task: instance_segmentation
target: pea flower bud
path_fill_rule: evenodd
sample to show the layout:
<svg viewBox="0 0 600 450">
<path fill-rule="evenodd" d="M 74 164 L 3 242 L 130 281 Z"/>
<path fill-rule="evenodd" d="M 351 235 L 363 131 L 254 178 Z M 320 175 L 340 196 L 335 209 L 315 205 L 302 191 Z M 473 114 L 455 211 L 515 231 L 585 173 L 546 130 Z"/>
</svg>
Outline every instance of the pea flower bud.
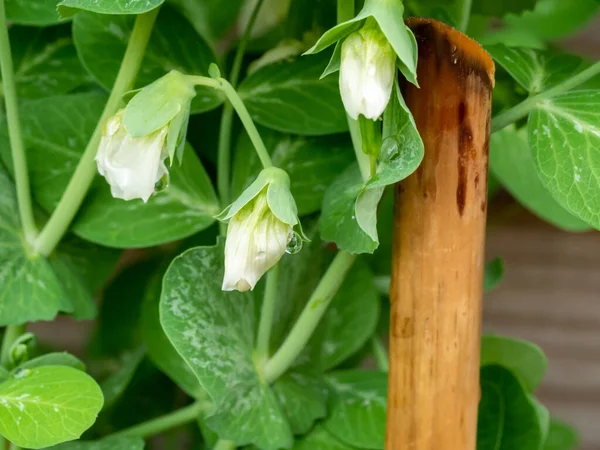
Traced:
<svg viewBox="0 0 600 450">
<path fill-rule="evenodd" d="M 191 101 L 195 94 L 193 83 L 187 76 L 173 71 L 142 89 L 132 97 L 128 105 L 106 121 L 96 157 L 98 171 L 110 184 L 112 197 L 128 200 L 139 198 L 146 202 L 154 192 L 157 183 L 169 176 L 165 161 L 168 156 L 172 162 L 176 155 L 181 162 L 182 153 L 184 148 Z"/>
<path fill-rule="evenodd" d="M 376 119 L 382 115 L 390 99 L 396 71 L 395 65 L 396 55 L 391 45 L 375 23 L 369 26 L 368 21 L 366 26 L 348 36 L 342 43 L 339 81 L 342 100 L 345 108 L 349 116 L 357 120 L 360 113 L 369 119 Z"/>
<path fill-rule="evenodd" d="M 280 260 L 283 255 L 291 246 L 297 249 L 296 245 L 303 239 L 302 235 L 294 232 L 294 227 L 300 224 L 294 199 L 289 190 L 290 181 L 286 172 L 278 168 L 272 167 L 263 170 L 254 183 L 244 191 L 240 197 L 217 218 L 224 221 L 229 220 L 225 248 L 225 270 L 222 288 L 225 291 L 237 290 L 242 291 L 252 290 L 263 275 Z"/>
</svg>

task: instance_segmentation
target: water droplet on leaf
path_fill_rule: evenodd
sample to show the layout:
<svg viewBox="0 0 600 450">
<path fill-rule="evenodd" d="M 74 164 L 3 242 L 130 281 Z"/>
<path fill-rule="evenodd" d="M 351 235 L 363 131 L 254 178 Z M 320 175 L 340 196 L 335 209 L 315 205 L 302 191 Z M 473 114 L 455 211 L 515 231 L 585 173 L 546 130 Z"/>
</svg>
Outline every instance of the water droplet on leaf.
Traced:
<svg viewBox="0 0 600 450">
<path fill-rule="evenodd" d="M 17 369 L 14 374 L 14 378 L 18 378 L 17 379 L 28 377 L 31 373 L 31 370 L 29 369 Z"/>
<path fill-rule="evenodd" d="M 169 187 L 170 178 L 168 173 L 164 175 L 155 183 L 154 192 L 157 193 L 161 192 L 165 190 Z"/>
<path fill-rule="evenodd" d="M 386 163 L 390 161 L 398 156 L 400 152 L 400 143 L 398 139 L 394 136 L 389 136 L 383 141 L 379 157 L 382 162 Z"/>
<path fill-rule="evenodd" d="M 296 232 L 295 231 L 291 239 L 288 243 L 286 247 L 286 253 L 291 254 L 295 254 L 301 251 L 303 245 L 303 241 L 300 235 Z"/>
</svg>

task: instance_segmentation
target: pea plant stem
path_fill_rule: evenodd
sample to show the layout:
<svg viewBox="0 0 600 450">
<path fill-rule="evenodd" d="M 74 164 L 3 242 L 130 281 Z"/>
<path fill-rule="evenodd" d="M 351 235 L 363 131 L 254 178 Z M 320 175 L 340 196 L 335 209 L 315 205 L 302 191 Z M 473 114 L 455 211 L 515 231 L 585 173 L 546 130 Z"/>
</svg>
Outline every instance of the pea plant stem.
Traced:
<svg viewBox="0 0 600 450">
<path fill-rule="evenodd" d="M 371 343 L 373 355 L 378 369 L 382 371 L 389 372 L 389 357 L 386 350 L 383 345 L 379 337 L 376 335 L 371 338 Z"/>
<path fill-rule="evenodd" d="M 11 149 L 20 219 L 26 242 L 32 244 L 37 235 L 37 231 L 33 211 L 26 155 L 21 131 L 16 88 L 14 76 L 14 71 L 6 18 L 4 0 L 0 0 L 0 65 L 6 111 L 6 118 Z"/>
<path fill-rule="evenodd" d="M 471 13 L 472 7 L 472 0 L 462 0 L 460 15 L 460 20 L 459 24 L 458 29 L 464 33 L 467 30 Z"/>
<path fill-rule="evenodd" d="M 112 434 L 111 437 L 121 437 L 125 436 L 146 438 L 163 432 L 170 429 L 181 426 L 194 421 L 199 417 L 202 412 L 208 405 L 202 401 L 198 401 L 188 406 L 162 416 L 134 426 L 117 432 Z"/>
<path fill-rule="evenodd" d="M 24 333 L 26 329 L 26 325 L 25 324 L 21 325 L 8 325 L 5 329 L 5 331 L 0 352 L 0 363 L 4 368 L 8 365 L 10 357 L 10 350 L 13 344 L 16 340 L 20 336 Z"/>
<path fill-rule="evenodd" d="M 525 117 L 543 101 L 552 97 L 568 91 L 580 85 L 594 76 L 600 73 L 600 61 L 562 82 L 552 88 L 526 99 L 522 102 L 496 116 L 492 121 L 491 129 L 492 133 L 498 131 L 515 122 Z"/>
<path fill-rule="evenodd" d="M 266 286 L 262 305 L 258 332 L 257 336 L 256 353 L 257 362 L 262 363 L 268 360 L 269 355 L 269 344 L 277 296 L 277 292 L 279 269 L 279 262 L 267 274 Z"/>
<path fill-rule="evenodd" d="M 123 95 L 132 88 L 140 67 L 159 10 L 157 8 L 151 11 L 137 16 L 131 36 L 115 82 L 101 117 L 68 185 L 59 203 L 36 241 L 35 250 L 43 256 L 47 256 L 53 251 L 67 231 L 69 226 L 80 207 L 90 187 L 97 169 L 94 160 L 101 137 L 103 125 L 106 119 L 117 112 L 121 104 Z"/>
<path fill-rule="evenodd" d="M 219 134 L 217 172 L 217 187 L 222 208 L 225 208 L 230 202 L 231 150 L 231 138 L 234 108 L 230 103 L 225 103 L 222 113 Z M 237 47 L 229 78 L 230 84 L 235 88 L 238 82 L 241 70 L 243 60 L 250 35 L 255 23 L 264 0 L 258 0 L 253 10 L 250 18 L 243 35 Z"/>
<path fill-rule="evenodd" d="M 278 379 L 292 364 L 306 345 L 335 295 L 338 291 L 342 283 L 355 260 L 357 256 L 341 250 L 336 256 L 325 273 L 289 334 L 281 346 L 264 367 L 264 376 L 267 382 L 271 383 Z"/>
</svg>

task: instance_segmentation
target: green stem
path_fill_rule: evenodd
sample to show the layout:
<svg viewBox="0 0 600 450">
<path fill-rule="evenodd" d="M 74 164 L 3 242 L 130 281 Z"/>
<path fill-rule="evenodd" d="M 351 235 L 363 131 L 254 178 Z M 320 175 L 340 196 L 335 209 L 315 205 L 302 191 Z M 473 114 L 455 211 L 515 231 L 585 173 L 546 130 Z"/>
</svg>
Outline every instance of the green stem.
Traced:
<svg viewBox="0 0 600 450">
<path fill-rule="evenodd" d="M 109 437 L 118 437 L 128 436 L 144 438 L 156 435 L 173 428 L 181 426 L 194 421 L 199 417 L 201 413 L 207 406 L 206 402 L 198 401 L 197 402 L 178 410 L 165 415 L 114 433 Z"/>
<path fill-rule="evenodd" d="M 3 85 L 6 110 L 6 116 L 13 163 L 19 212 L 25 238 L 28 243 L 33 243 L 37 235 L 37 230 L 34 218 L 25 150 L 22 137 L 20 123 L 12 57 L 5 12 L 4 0 L 0 0 L 0 66 Z"/>
<path fill-rule="evenodd" d="M 269 359 L 269 345 L 277 295 L 277 291 L 279 271 L 279 262 L 268 272 L 264 296 L 261 311 L 259 327 L 257 336 L 256 353 L 257 359 L 261 364 Z"/>
<path fill-rule="evenodd" d="M 536 108 L 539 103 L 544 100 L 568 91 L 574 88 L 600 73 L 600 61 L 589 67 L 552 88 L 546 91 L 530 97 L 513 107 L 501 113 L 492 120 L 491 132 L 496 132 L 513 123 L 527 116 L 532 110 Z"/>
<path fill-rule="evenodd" d="M 236 449 L 236 445 L 232 442 L 231 441 L 219 440 L 216 444 L 213 450 L 234 450 Z"/>
<path fill-rule="evenodd" d="M 372 336 L 371 341 L 372 350 L 375 360 L 376 364 L 379 370 L 387 372 L 389 371 L 389 357 L 386 350 L 378 336 Z"/>
<path fill-rule="evenodd" d="M 472 8 L 472 0 L 462 0 L 459 25 L 458 29 L 464 33 L 466 33 L 468 26 Z"/>
<path fill-rule="evenodd" d="M 217 187 L 222 208 L 225 208 L 230 202 L 230 183 L 231 161 L 231 138 L 234 110 L 231 103 L 225 103 L 222 113 L 219 134 L 217 176 Z M 229 77 L 231 85 L 235 88 L 238 82 L 244 56 L 251 32 L 258 16 L 258 14 L 264 0 L 258 0 L 252 12 L 250 19 L 243 35 L 238 45 Z M 222 227 L 222 233 L 227 227 Z"/>
<path fill-rule="evenodd" d="M 293 363 L 306 345 L 335 295 L 338 291 L 345 277 L 355 260 L 356 256 L 341 250 L 336 256 L 325 273 L 289 334 L 275 354 L 267 363 L 264 369 L 264 375 L 267 382 L 271 383 L 278 379 Z"/>
<path fill-rule="evenodd" d="M 69 183 L 58 205 L 36 241 L 35 249 L 42 255 L 47 256 L 51 253 L 61 240 L 80 207 L 88 191 L 96 173 L 96 165 L 94 160 L 101 137 L 104 122 L 109 117 L 115 114 L 121 105 L 123 94 L 130 90 L 138 73 L 158 12 L 158 8 L 137 16 L 133 30 L 114 85 L 101 117 Z"/>
<path fill-rule="evenodd" d="M 363 180 L 366 181 L 370 178 L 371 166 L 371 161 L 369 155 L 365 154 L 362 150 L 362 139 L 361 135 L 360 128 L 358 121 L 351 118 L 352 117 L 347 116 L 347 120 L 355 154 Z"/>
<path fill-rule="evenodd" d="M 5 329 L 2 345 L 0 352 L 0 364 L 5 368 L 8 364 L 10 356 L 10 350 L 14 342 L 25 332 L 26 328 L 26 323 L 21 325 L 8 325 Z"/>
</svg>

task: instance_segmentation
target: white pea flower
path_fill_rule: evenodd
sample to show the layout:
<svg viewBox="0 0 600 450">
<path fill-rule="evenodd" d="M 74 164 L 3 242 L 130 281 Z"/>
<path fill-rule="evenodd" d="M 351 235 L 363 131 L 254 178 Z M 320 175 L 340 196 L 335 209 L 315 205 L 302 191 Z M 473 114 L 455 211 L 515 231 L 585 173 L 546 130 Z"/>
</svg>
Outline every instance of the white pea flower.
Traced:
<svg viewBox="0 0 600 450">
<path fill-rule="evenodd" d="M 98 172 L 105 177 L 111 188 L 112 197 L 128 200 L 139 198 L 146 202 L 154 192 L 156 183 L 160 181 L 168 172 L 164 161 L 168 155 L 166 147 L 166 141 L 168 125 L 146 136 L 135 138 L 128 134 L 123 123 L 124 109 L 108 119 L 104 127 L 104 131 L 96 157 Z"/>
<path fill-rule="evenodd" d="M 236 290 L 241 291 L 252 290 L 263 275 L 279 261 L 286 251 L 293 252 L 299 250 L 301 242 L 304 238 L 301 229 L 299 234 L 294 231 L 295 226 L 300 227 L 295 201 L 289 190 L 290 180 L 286 172 L 278 168 L 273 167 L 263 170 L 252 185 L 247 188 L 234 203 L 227 207 L 218 218 L 224 221 L 229 221 L 225 246 L 225 269 L 222 287 L 224 291 Z"/>
<path fill-rule="evenodd" d="M 382 115 L 390 99 L 396 72 L 395 62 L 396 55 L 391 45 L 377 25 L 366 26 L 348 36 L 341 45 L 341 58 L 339 79 L 341 95 L 345 109 L 350 117 L 357 119 L 360 114 L 369 119 L 377 119 Z"/>
</svg>

